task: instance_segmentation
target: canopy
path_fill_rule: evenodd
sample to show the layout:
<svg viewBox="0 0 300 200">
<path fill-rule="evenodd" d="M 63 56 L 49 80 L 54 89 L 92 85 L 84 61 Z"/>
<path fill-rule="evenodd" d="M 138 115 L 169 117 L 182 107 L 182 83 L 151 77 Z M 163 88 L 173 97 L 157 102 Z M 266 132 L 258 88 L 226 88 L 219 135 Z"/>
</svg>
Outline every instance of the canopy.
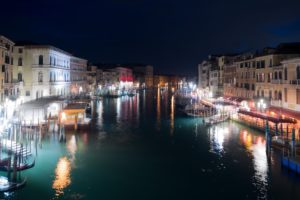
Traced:
<svg viewBox="0 0 300 200">
<path fill-rule="evenodd" d="M 296 124 L 297 122 L 298 121 L 292 118 L 282 118 L 274 117 L 261 113 L 249 111 L 243 110 L 241 109 L 237 112 L 241 114 L 247 115 L 258 118 L 269 121 L 275 123 L 289 123 Z"/>
</svg>

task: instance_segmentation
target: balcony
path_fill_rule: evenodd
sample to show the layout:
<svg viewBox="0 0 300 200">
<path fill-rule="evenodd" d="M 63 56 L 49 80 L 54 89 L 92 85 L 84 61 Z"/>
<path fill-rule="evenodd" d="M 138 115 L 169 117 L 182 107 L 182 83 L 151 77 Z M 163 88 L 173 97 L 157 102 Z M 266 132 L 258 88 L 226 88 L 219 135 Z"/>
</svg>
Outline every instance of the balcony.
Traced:
<svg viewBox="0 0 300 200">
<path fill-rule="evenodd" d="M 298 80 L 290 80 L 289 84 L 294 85 L 300 85 L 300 79 L 296 79 Z"/>
<path fill-rule="evenodd" d="M 283 84 L 286 82 L 284 80 L 278 79 L 272 79 L 271 82 L 273 84 Z"/>
</svg>

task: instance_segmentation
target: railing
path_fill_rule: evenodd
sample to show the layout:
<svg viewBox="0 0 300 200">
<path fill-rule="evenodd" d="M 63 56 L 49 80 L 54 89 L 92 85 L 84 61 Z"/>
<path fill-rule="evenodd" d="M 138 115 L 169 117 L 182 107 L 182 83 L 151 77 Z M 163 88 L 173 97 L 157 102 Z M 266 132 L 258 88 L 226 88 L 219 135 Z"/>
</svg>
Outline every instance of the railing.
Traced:
<svg viewBox="0 0 300 200">
<path fill-rule="evenodd" d="M 298 79 L 296 80 L 290 80 L 290 84 L 293 85 L 300 85 L 300 80 Z"/>
<path fill-rule="evenodd" d="M 279 79 L 272 79 L 271 82 L 273 84 L 282 84 L 286 81 Z"/>
</svg>

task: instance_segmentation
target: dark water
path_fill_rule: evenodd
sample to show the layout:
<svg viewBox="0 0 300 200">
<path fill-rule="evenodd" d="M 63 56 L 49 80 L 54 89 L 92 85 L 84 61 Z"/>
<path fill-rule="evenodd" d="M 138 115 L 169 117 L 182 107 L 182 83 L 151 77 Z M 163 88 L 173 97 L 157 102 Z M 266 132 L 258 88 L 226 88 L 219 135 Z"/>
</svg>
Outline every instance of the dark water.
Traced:
<svg viewBox="0 0 300 200">
<path fill-rule="evenodd" d="M 16 192 L 2 194 L 3 198 L 12 199 L 153 199 L 300 199 L 300 178 L 281 169 L 279 158 L 280 153 L 272 152 L 268 158 L 265 149 L 265 140 L 263 135 L 241 125 L 231 122 L 224 123 L 210 128 L 204 127 L 199 119 L 185 117 L 176 111 L 174 104 L 174 99 L 171 95 L 163 94 L 157 97 L 158 93 L 154 92 L 143 92 L 132 98 L 108 99 L 95 103 L 95 110 L 97 117 L 91 131 L 82 131 L 78 133 L 70 131 L 66 134 L 66 142 L 59 142 L 57 134 L 50 134 L 44 135 L 38 149 L 38 154 L 35 167 L 22 173 L 22 176 L 27 176 L 27 185 L 22 189 Z"/>
</svg>

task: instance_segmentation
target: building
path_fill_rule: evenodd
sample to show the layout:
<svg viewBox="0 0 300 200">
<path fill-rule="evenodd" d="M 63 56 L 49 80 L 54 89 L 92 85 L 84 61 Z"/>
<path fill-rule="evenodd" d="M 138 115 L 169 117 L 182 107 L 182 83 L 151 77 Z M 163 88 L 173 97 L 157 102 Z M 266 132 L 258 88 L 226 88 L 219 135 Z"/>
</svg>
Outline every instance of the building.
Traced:
<svg viewBox="0 0 300 200">
<path fill-rule="evenodd" d="M 71 57 L 70 58 L 70 68 L 71 86 L 70 91 L 72 95 L 78 95 L 85 92 L 88 88 L 87 81 L 87 60 L 80 58 L 78 58 L 73 56 Z"/>
<path fill-rule="evenodd" d="M 181 86 L 184 82 L 185 84 L 185 78 L 180 76 L 170 75 L 154 75 L 154 86 L 157 87 L 161 87 L 180 88 L 180 84 Z"/>
<path fill-rule="evenodd" d="M 198 66 L 198 87 L 205 90 L 210 92 L 210 94 L 214 97 L 218 97 L 223 95 L 224 93 L 224 85 L 223 87 L 224 79 L 224 67 L 225 65 L 230 63 L 235 59 L 236 55 L 210 55 L 207 60 L 205 60 L 200 64 Z"/>
<path fill-rule="evenodd" d="M 154 81 L 153 76 L 153 66 L 149 65 L 129 65 L 125 67 L 127 67 L 132 69 L 133 77 L 134 81 L 134 85 L 143 88 L 152 88 L 153 86 Z"/>
<path fill-rule="evenodd" d="M 67 96 L 71 94 L 70 90 L 71 82 L 71 58 L 73 60 L 73 67 L 77 69 L 74 70 L 72 75 L 76 75 L 81 70 L 85 70 L 84 65 L 85 61 L 74 57 L 69 53 L 55 47 L 47 45 L 34 45 L 18 43 L 15 45 L 14 58 L 14 69 L 13 74 L 14 80 L 22 84 L 23 88 L 20 92 L 20 94 L 24 100 L 24 101 L 28 101 L 41 98 L 47 96 Z M 83 64 L 74 65 L 74 63 L 78 61 L 82 62 Z M 73 79 L 75 82 L 78 77 L 74 77 Z"/>
<path fill-rule="evenodd" d="M 87 78 L 86 76 L 87 91 L 90 92 L 95 91 L 93 90 L 97 89 L 98 82 L 97 81 L 97 66 L 89 66 L 88 65 L 86 74 Z"/>
<path fill-rule="evenodd" d="M 298 58 L 289 59 L 282 61 L 280 65 L 273 68 L 273 78 L 271 82 L 272 88 L 272 93 L 273 95 L 271 101 L 271 106 L 300 112 L 300 57 L 296 57 Z"/>
<path fill-rule="evenodd" d="M 15 86 L 13 79 L 13 65 L 14 61 L 13 57 L 14 47 L 14 42 L 7 38 L 1 35 L 0 36 L 0 64 L 1 68 L 0 79 L 0 102 L 3 103 L 7 97 L 14 97 L 18 95 L 18 92 Z"/>
</svg>

